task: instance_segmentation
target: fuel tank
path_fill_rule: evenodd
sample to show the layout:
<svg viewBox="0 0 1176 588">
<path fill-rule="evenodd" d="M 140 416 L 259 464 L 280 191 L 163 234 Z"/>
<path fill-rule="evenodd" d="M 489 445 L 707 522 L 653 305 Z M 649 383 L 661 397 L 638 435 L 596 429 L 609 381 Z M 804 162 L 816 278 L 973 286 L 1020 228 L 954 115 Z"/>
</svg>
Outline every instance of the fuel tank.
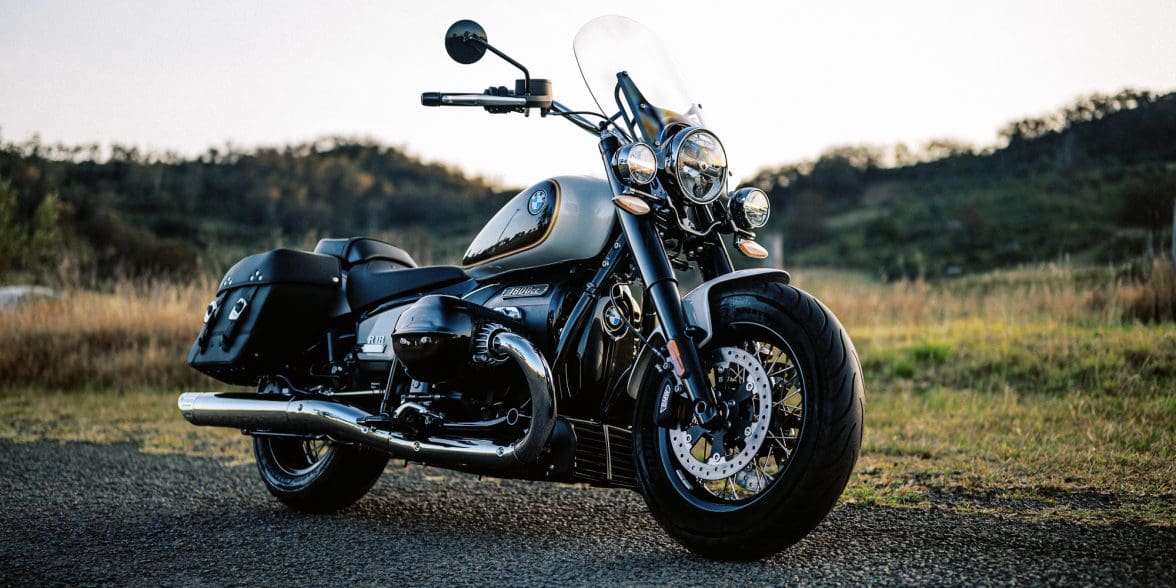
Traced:
<svg viewBox="0 0 1176 588">
<path fill-rule="evenodd" d="M 495 214 L 473 241 L 466 252 L 462 263 L 467 273 L 479 280 L 515 271 L 536 268 L 594 257 L 604 249 L 617 221 L 610 187 L 606 180 L 584 176 L 558 176 L 538 183 L 520 192 Z"/>
</svg>

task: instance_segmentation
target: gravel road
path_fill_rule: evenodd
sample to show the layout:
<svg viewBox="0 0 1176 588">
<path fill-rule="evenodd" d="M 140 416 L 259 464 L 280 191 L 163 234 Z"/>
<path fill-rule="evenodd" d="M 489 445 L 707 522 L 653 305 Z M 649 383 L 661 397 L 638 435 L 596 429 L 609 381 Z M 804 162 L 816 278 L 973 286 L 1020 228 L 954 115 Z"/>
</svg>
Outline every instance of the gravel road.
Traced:
<svg viewBox="0 0 1176 588">
<path fill-rule="evenodd" d="M 286 510 L 266 493 L 252 465 L 230 466 L 211 459 L 144 455 L 131 446 L 0 442 L 0 585 L 97 584 L 222 585 L 226 584 L 313 585 L 353 583 L 390 585 L 643 584 L 673 585 L 857 584 L 1176 584 L 1176 530 L 1150 527 L 1096 527 L 1062 523 L 1027 523 L 982 516 L 868 507 L 840 507 L 808 538 L 770 561 L 751 564 L 716 563 L 692 557 L 661 532 L 636 493 L 548 484 L 490 480 L 423 467 L 390 467 L 370 495 L 346 512 L 329 516 L 300 515 Z"/>
</svg>

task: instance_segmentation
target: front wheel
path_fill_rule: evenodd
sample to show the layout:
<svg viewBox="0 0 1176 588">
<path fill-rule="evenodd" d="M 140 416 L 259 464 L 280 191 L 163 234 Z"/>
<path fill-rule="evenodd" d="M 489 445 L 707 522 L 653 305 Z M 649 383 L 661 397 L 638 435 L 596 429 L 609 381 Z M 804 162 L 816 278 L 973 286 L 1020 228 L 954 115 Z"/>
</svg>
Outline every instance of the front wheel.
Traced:
<svg viewBox="0 0 1176 588">
<path fill-rule="evenodd" d="M 323 440 L 282 437 L 256 436 L 253 441 L 255 457 L 260 475 L 270 493 L 293 510 L 312 513 L 329 513 L 346 508 L 366 494 L 379 478 L 389 459 L 386 455 L 351 446 L 337 444 Z"/>
<path fill-rule="evenodd" d="M 700 353 L 718 397 L 728 406 L 726 422 L 708 430 L 694 421 L 685 426 L 664 429 L 654 423 L 655 404 L 666 386 L 673 386 L 671 375 L 649 371 L 640 391 L 634 425 L 636 458 L 642 493 L 657 522 L 689 550 L 711 559 L 756 560 L 788 547 L 810 532 L 830 511 L 847 483 L 861 446 L 864 392 L 860 365 L 852 343 L 833 314 L 811 295 L 785 284 L 766 283 L 724 294 L 713 313 L 714 337 Z"/>
</svg>

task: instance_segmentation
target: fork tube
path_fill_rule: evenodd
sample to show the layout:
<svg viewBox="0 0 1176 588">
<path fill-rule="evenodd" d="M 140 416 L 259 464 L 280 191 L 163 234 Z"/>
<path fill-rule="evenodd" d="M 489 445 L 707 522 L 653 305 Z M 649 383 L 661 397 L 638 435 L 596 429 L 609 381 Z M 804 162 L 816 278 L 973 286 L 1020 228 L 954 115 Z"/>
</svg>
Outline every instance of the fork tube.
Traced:
<svg viewBox="0 0 1176 588">
<path fill-rule="evenodd" d="M 677 280 L 651 215 L 637 216 L 618 208 L 617 213 L 635 261 L 666 338 L 667 346 L 677 347 L 677 353 L 670 351 L 670 356 L 678 359 L 674 368 L 703 426 L 710 426 L 722 419 L 713 388 L 707 385 L 696 345 L 686 332 L 686 322 L 681 303 Z M 602 137 L 600 148 L 614 196 L 623 194 L 624 186 L 612 170 L 611 162 L 613 154 L 620 146 L 619 140 L 613 135 L 605 133 Z"/>
</svg>

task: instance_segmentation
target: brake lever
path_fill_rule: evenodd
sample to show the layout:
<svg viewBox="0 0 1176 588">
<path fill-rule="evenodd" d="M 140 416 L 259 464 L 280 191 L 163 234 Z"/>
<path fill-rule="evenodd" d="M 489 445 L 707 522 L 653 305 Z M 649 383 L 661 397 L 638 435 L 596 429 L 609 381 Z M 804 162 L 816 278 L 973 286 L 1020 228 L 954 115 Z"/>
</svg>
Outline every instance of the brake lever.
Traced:
<svg viewBox="0 0 1176 588">
<path fill-rule="evenodd" d="M 487 112 L 496 113 L 525 112 L 526 108 L 525 103 L 527 99 L 515 96 L 504 86 L 497 87 L 489 87 L 482 93 L 488 96 L 516 98 L 522 98 L 524 105 L 522 106 L 511 105 L 507 106 L 487 105 L 483 107 Z"/>
</svg>

